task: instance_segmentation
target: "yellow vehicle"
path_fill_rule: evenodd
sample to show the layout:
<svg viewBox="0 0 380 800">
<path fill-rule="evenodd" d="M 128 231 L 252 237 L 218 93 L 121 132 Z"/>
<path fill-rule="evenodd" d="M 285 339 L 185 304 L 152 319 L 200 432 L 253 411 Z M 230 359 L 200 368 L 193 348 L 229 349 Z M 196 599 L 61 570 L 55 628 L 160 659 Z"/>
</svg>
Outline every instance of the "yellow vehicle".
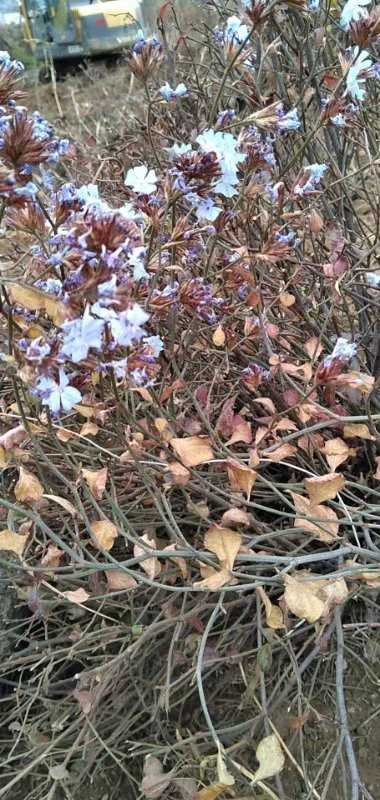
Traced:
<svg viewBox="0 0 380 800">
<path fill-rule="evenodd" d="M 141 0 L 21 0 L 21 11 L 25 36 L 30 48 L 38 60 L 45 60 L 47 56 L 57 62 L 101 54 L 116 53 L 131 45 L 137 39 L 143 23 Z"/>
</svg>

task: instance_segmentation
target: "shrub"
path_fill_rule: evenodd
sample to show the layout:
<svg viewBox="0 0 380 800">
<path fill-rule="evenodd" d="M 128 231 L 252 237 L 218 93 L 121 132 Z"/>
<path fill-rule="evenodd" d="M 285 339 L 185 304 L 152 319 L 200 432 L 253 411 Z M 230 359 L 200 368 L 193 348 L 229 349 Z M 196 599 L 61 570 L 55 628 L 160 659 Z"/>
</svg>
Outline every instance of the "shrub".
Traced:
<svg viewBox="0 0 380 800">
<path fill-rule="evenodd" d="M 36 693 L 32 704 L 44 736 L 60 731 L 37 762 L 27 734 L 17 736 L 16 756 L 27 764 L 21 777 L 32 772 L 30 798 L 69 780 L 77 793 L 99 764 L 117 770 L 116 795 L 127 782 L 129 796 L 139 795 L 142 755 L 168 759 L 169 776 L 156 761 L 147 762 L 142 788 L 149 798 L 167 791 L 193 797 L 199 773 L 193 752 L 210 759 L 205 783 L 220 785 L 197 798 L 214 797 L 235 780 L 243 791 L 250 779 L 265 781 L 282 768 L 282 750 L 266 721 L 260 772 L 248 769 L 238 755 L 240 738 L 294 692 L 293 668 L 286 664 L 286 637 L 293 636 L 298 681 L 322 646 L 321 637 L 337 633 L 336 670 L 338 713 L 344 721 L 342 609 L 350 594 L 378 585 L 376 532 L 373 526 L 380 469 L 375 454 L 379 403 L 376 388 L 380 361 L 376 313 L 380 276 L 377 271 L 379 207 L 376 191 L 379 63 L 375 60 L 380 28 L 378 10 L 349 0 L 343 8 L 298 0 L 283 3 L 248 0 L 227 11 L 223 3 L 204 3 L 218 22 L 183 28 L 169 3 L 162 6 L 158 17 L 159 37 L 141 38 L 127 55 L 125 68 L 135 75 L 137 118 L 107 199 L 99 191 L 90 157 L 87 183 L 75 185 L 77 151 L 73 142 L 56 137 L 48 121 L 22 106 L 21 65 L 3 53 L 0 74 L 1 132 L 0 136 L 2 224 L 3 410 L 2 460 L 6 487 L 0 548 L 21 554 L 15 580 L 22 580 L 32 643 L 46 631 L 49 655 L 36 655 L 33 643 L 21 647 L 22 670 L 33 669 L 47 688 Z M 262 691 L 255 713 L 215 695 L 214 679 L 226 686 L 230 666 L 242 694 L 251 657 L 257 658 Z M 347 727 L 342 730 L 354 798 L 360 781 Z M 264 660 L 276 654 L 289 683 L 275 682 Z M 23 719 L 24 705 L 9 712 L 16 732 Z M 179 31 L 175 43 L 165 35 L 170 18 Z M 21 692 L 29 693 L 30 675 L 24 673 Z M 52 697 L 64 697 L 62 719 Z M 8 674 L 19 662 L 11 658 L 2 668 Z M 8 790 L 20 780 L 16 773 L 6 784 Z"/>
</svg>

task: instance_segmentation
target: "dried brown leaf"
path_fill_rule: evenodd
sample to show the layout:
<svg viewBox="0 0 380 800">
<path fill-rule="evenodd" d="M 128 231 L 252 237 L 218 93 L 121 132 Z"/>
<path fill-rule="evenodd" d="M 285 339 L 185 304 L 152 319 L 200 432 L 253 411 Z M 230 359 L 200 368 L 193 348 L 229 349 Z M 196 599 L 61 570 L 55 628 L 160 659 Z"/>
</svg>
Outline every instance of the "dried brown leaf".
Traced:
<svg viewBox="0 0 380 800">
<path fill-rule="evenodd" d="M 14 488 L 16 499 L 20 502 L 24 502 L 28 504 L 32 504 L 41 500 L 43 496 L 44 492 L 42 485 L 36 476 L 26 470 L 21 465 L 19 472 L 19 479 Z"/>
<path fill-rule="evenodd" d="M 196 589 L 202 589 L 210 591 L 216 591 L 226 584 L 233 582 L 230 571 L 228 569 L 224 569 L 220 571 L 212 571 L 209 568 L 209 573 L 207 577 L 200 581 L 194 583 L 193 586 Z"/>
<path fill-rule="evenodd" d="M 233 491 L 242 492 L 246 494 L 248 501 L 250 498 L 252 489 L 256 479 L 257 475 L 256 471 L 232 459 L 227 459 L 226 463 L 229 481 Z"/>
<path fill-rule="evenodd" d="M 298 494 L 291 492 L 297 515 L 295 521 L 295 527 L 303 528 L 313 534 L 314 537 L 322 541 L 329 542 L 333 541 L 338 537 L 339 527 L 339 523 L 337 515 L 334 510 L 322 505 L 312 505 L 309 499 Z"/>
<path fill-rule="evenodd" d="M 16 533 L 8 529 L 0 531 L 0 550 L 6 551 L 10 551 L 15 553 L 21 557 L 25 548 L 26 544 L 29 534 L 23 535 L 19 533 Z"/>
<path fill-rule="evenodd" d="M 141 789 L 144 795 L 150 800 L 154 800 L 160 797 L 170 784 L 172 779 L 172 773 L 164 773 L 162 764 L 157 757 L 149 755 L 145 759 L 143 779 L 142 778 Z"/>
<path fill-rule="evenodd" d="M 237 508 L 230 508 L 223 514 L 221 519 L 222 525 L 227 527 L 229 526 L 242 525 L 247 527 L 251 525 L 251 519 L 248 513 L 241 509 Z"/>
<path fill-rule="evenodd" d="M 136 588 L 138 585 L 137 581 L 130 575 L 122 569 L 116 569 L 114 570 L 106 570 L 105 573 L 109 590 L 112 591 L 130 590 Z"/>
<path fill-rule="evenodd" d="M 270 452 L 264 451 L 262 453 L 262 457 L 267 459 L 275 463 L 283 461 L 295 455 L 297 451 L 297 447 L 293 446 L 289 443 L 285 443 L 274 450 Z"/>
<path fill-rule="evenodd" d="M 100 549 L 108 551 L 111 550 L 118 535 L 118 531 L 116 525 L 108 519 L 103 519 L 97 520 L 91 523 L 91 529 L 93 544 Z"/>
<path fill-rule="evenodd" d="M 206 533 L 204 541 L 205 547 L 216 555 L 222 567 L 232 572 L 235 560 L 242 542 L 242 538 L 240 534 L 228 528 L 221 527 L 217 525 L 213 525 Z"/>
<path fill-rule="evenodd" d="M 213 344 L 217 347 L 222 347 L 225 345 L 226 337 L 223 328 L 219 325 L 216 329 L 214 333 L 212 338 Z"/>
<path fill-rule="evenodd" d="M 280 744 L 276 736 L 273 734 L 262 739 L 257 748 L 256 753 L 256 757 L 259 763 L 259 767 L 254 774 L 254 782 L 262 781 L 279 773 L 283 768 L 285 764 L 285 757 Z"/>
<path fill-rule="evenodd" d="M 350 456 L 354 456 L 356 454 L 356 450 L 349 447 L 340 437 L 325 441 L 323 452 L 326 458 L 326 460 L 331 470 L 335 471 L 339 465 L 345 462 Z"/>
<path fill-rule="evenodd" d="M 268 627 L 275 630 L 284 628 L 283 614 L 281 609 L 277 606 L 273 604 L 263 588 L 258 586 L 257 591 L 261 598 L 265 608 L 266 616 L 266 620 Z"/>
<path fill-rule="evenodd" d="M 312 507 L 319 504 L 335 498 L 337 494 L 345 486 L 345 479 L 343 475 L 339 473 L 328 473 L 328 474 L 311 478 L 306 478 L 304 482 L 307 493 L 308 492 Z"/>
<path fill-rule="evenodd" d="M 192 436 L 194 437 L 180 438 L 173 438 L 170 443 L 176 454 L 186 467 L 193 467 L 211 460 L 215 457 L 214 456 L 208 437 Z"/>
<path fill-rule="evenodd" d="M 86 602 L 91 595 L 82 588 L 79 588 L 75 590 L 66 591 L 62 593 L 69 601 L 80 605 Z"/>
<path fill-rule="evenodd" d="M 97 499 L 102 499 L 105 490 L 108 474 L 108 470 L 106 466 L 103 469 L 97 470 L 82 469 L 81 471 L 82 475 L 88 486 L 92 495 Z"/>
<path fill-rule="evenodd" d="M 377 439 L 370 431 L 366 424 L 345 424 L 343 430 L 343 434 L 345 438 L 357 438 L 365 440 L 374 441 Z"/>
<path fill-rule="evenodd" d="M 157 557 L 153 554 L 152 556 L 141 561 L 140 566 L 152 580 L 160 574 L 161 570 L 161 565 Z M 134 544 L 134 555 L 136 558 L 149 552 L 158 549 L 154 538 L 150 537 L 147 532 L 140 537 L 140 541 L 144 542 L 145 546 L 141 546 L 138 544 Z"/>
</svg>

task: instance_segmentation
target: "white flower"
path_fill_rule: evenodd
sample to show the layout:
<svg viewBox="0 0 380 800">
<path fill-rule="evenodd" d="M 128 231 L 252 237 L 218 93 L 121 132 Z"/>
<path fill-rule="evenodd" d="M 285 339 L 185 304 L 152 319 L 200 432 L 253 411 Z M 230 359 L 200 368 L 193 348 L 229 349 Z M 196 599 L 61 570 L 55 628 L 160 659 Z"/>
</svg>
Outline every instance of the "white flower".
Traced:
<svg viewBox="0 0 380 800">
<path fill-rule="evenodd" d="M 169 148 L 165 148 L 170 157 L 173 158 L 180 156 L 187 153 L 191 151 L 192 149 L 191 145 L 182 143 L 180 144 L 174 144 Z"/>
<path fill-rule="evenodd" d="M 102 349 L 102 336 L 105 324 L 104 320 L 100 319 L 96 319 L 90 315 L 89 308 L 87 307 L 82 317 L 65 323 L 61 326 L 65 334 L 62 344 L 61 353 L 69 358 L 76 364 L 87 357 L 90 348 Z"/>
<path fill-rule="evenodd" d="M 93 184 L 87 184 L 79 188 L 76 193 L 76 198 L 83 206 L 83 210 L 85 211 L 89 209 L 106 212 L 110 210 L 108 203 L 102 200 L 99 196 L 99 190 L 97 185 Z"/>
<path fill-rule="evenodd" d="M 174 100 L 187 94 L 188 90 L 185 84 L 183 83 L 178 84 L 176 88 L 172 89 L 169 83 L 167 81 L 159 90 L 162 97 L 168 102 Z"/>
<path fill-rule="evenodd" d="M 132 188 L 133 191 L 139 194 L 144 194 L 148 195 L 154 193 L 156 190 L 156 185 L 158 179 L 154 170 L 150 169 L 145 165 L 142 165 L 128 170 L 125 180 L 126 185 Z"/>
<path fill-rule="evenodd" d="M 232 16 L 227 19 L 227 23 L 225 31 L 225 36 L 228 41 L 233 42 L 237 44 L 241 44 L 248 37 L 249 31 L 247 26 L 241 22 L 240 18 L 236 16 Z"/>
<path fill-rule="evenodd" d="M 150 347 L 155 357 L 158 357 L 164 347 L 162 339 L 156 335 L 155 336 L 145 337 L 143 342 Z"/>
<path fill-rule="evenodd" d="M 144 264 L 144 260 L 146 253 L 146 247 L 139 247 L 133 248 L 132 253 L 128 259 L 128 265 L 133 267 L 133 277 L 136 282 L 143 279 L 149 279 L 149 273 L 145 269 Z"/>
<path fill-rule="evenodd" d="M 331 355 L 331 359 L 338 358 L 349 361 L 356 353 L 357 349 L 355 344 L 347 342 L 348 341 L 340 336 L 335 344 L 334 349 Z"/>
<path fill-rule="evenodd" d="M 340 21 L 343 28 L 347 30 L 352 22 L 356 22 L 363 18 L 369 16 L 365 7 L 372 1 L 370 0 L 348 0 L 344 6 L 341 15 Z"/>
<path fill-rule="evenodd" d="M 63 370 L 59 369 L 59 383 L 50 378 L 42 377 L 38 380 L 34 391 L 41 399 L 42 404 L 48 406 L 53 414 L 57 414 L 62 407 L 64 411 L 68 411 L 72 409 L 74 405 L 81 402 L 82 397 L 79 390 L 69 385 L 69 381 Z"/>
<path fill-rule="evenodd" d="M 374 272 L 368 272 L 366 275 L 367 282 L 370 286 L 375 287 L 379 287 L 380 283 L 380 275 Z"/>
<path fill-rule="evenodd" d="M 126 312 L 126 318 L 130 324 L 137 326 L 141 326 L 149 319 L 149 315 L 135 302 L 131 309 Z"/>
<path fill-rule="evenodd" d="M 359 54 L 359 48 L 356 46 L 353 51 L 353 58 L 354 62 L 348 71 L 346 78 L 346 90 L 345 94 L 349 94 L 354 99 L 363 100 L 365 96 L 365 90 L 364 83 L 367 76 L 363 75 L 359 77 L 360 73 L 363 73 L 371 68 L 372 64 L 369 53 L 364 50 Z"/>
<path fill-rule="evenodd" d="M 235 186 L 238 182 L 237 173 L 238 164 L 245 160 L 246 156 L 236 151 L 237 140 L 229 133 L 208 129 L 198 136 L 196 141 L 204 152 L 214 152 L 217 156 L 222 171 L 222 175 L 215 187 L 214 191 L 227 197 L 232 197 L 236 192 Z"/>
</svg>

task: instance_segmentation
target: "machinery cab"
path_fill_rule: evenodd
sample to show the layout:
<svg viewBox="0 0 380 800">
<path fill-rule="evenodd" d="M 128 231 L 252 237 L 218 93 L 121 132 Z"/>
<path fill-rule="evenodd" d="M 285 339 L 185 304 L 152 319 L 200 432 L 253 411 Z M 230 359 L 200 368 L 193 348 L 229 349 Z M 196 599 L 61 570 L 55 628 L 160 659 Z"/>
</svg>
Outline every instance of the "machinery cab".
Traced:
<svg viewBox="0 0 380 800">
<path fill-rule="evenodd" d="M 45 59 L 47 55 L 55 60 L 78 58 L 105 53 L 117 53 L 130 46 L 138 36 L 142 24 L 140 0 L 22 0 L 21 7 L 26 39 L 38 59 Z"/>
</svg>

